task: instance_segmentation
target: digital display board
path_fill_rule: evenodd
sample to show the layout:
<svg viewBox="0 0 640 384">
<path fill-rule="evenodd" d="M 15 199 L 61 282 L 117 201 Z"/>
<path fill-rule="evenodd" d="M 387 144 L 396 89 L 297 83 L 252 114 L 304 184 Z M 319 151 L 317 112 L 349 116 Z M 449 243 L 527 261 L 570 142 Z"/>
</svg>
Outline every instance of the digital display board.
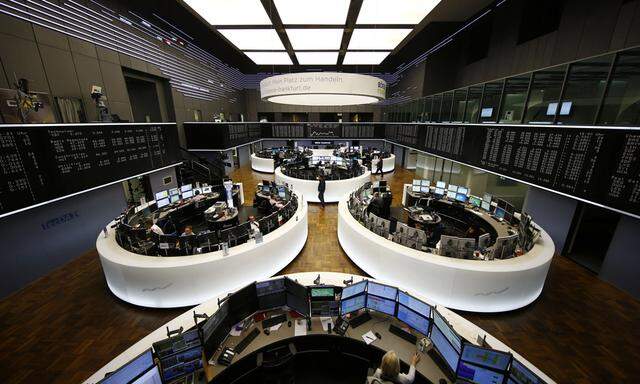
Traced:
<svg viewBox="0 0 640 384">
<path fill-rule="evenodd" d="M 60 124 L 0 125 L 0 171 L 2 175 L 0 182 L 0 217 L 37 205 L 154 170 L 180 162 L 176 123 L 129 124 L 125 123 L 99 124 Z"/>
</svg>

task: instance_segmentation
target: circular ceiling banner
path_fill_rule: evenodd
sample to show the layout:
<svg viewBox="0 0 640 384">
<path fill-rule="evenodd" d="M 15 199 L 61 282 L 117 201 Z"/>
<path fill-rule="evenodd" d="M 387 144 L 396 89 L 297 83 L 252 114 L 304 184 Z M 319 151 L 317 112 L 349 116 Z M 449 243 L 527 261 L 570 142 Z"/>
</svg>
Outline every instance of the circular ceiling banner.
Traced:
<svg viewBox="0 0 640 384">
<path fill-rule="evenodd" d="M 350 73 L 330 72 L 307 72 L 278 75 L 263 79 L 260 83 L 261 98 L 266 101 L 283 104 L 319 106 L 339 106 L 376 103 L 386 98 L 386 82 L 379 78 L 368 75 Z"/>
</svg>

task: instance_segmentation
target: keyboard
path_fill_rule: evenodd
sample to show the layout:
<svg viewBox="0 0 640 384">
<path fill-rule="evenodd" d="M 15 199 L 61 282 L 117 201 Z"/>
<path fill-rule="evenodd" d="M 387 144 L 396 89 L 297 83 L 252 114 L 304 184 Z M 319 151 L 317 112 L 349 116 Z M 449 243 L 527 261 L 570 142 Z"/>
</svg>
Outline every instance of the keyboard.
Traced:
<svg viewBox="0 0 640 384">
<path fill-rule="evenodd" d="M 389 332 L 415 345 L 417 341 L 417 337 L 414 335 L 406 331 L 399 327 L 392 324 L 389 327 Z"/>
<path fill-rule="evenodd" d="M 349 323 L 351 327 L 352 328 L 356 328 L 370 320 L 371 320 L 371 315 L 367 312 L 366 312 L 361 315 L 357 317 L 350 320 Z"/>
<path fill-rule="evenodd" d="M 287 321 L 287 316 L 286 314 L 283 314 L 275 316 L 266 319 L 262 321 L 262 325 L 263 329 L 269 328 L 273 326 L 284 322 Z"/>
<path fill-rule="evenodd" d="M 260 333 L 260 331 L 256 328 L 255 328 L 239 342 L 234 349 L 234 352 L 237 354 L 241 353 Z"/>
</svg>

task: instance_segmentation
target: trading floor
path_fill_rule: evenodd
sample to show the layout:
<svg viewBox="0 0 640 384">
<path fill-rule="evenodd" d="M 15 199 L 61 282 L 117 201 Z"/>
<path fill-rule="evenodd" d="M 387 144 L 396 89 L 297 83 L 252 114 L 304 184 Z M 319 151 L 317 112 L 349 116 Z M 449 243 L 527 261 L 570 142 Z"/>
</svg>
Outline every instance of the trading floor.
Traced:
<svg viewBox="0 0 640 384">
<path fill-rule="evenodd" d="M 68 383 L 81 382 L 115 356 L 149 333 L 188 309 L 155 309 L 135 307 L 118 299 L 108 290 L 96 251 L 92 250 L 0 302 L 0 383 Z M 538 300 L 523 309 L 499 314 L 460 314 L 524 355 L 531 363 L 544 368 L 546 373 L 560 383 L 604 383 L 627 382 L 629 377 L 640 377 L 640 329 L 640 303 L 628 295 L 601 280 L 565 257 L 557 256 L 553 260 L 546 286 Z M 337 204 L 328 204 L 323 210 L 318 204 L 309 204 L 309 236 L 303 252 L 280 273 L 290 273 L 321 270 L 367 275 L 349 260 L 339 245 L 335 228 L 337 224 Z M 385 176 L 395 196 L 393 204 L 399 206 L 402 185 L 414 179 L 414 172 L 398 168 L 393 174 Z M 247 166 L 232 172 L 231 178 L 251 186 L 268 176 L 256 173 Z M 254 194 L 245 190 L 245 198 L 249 204 Z"/>
</svg>

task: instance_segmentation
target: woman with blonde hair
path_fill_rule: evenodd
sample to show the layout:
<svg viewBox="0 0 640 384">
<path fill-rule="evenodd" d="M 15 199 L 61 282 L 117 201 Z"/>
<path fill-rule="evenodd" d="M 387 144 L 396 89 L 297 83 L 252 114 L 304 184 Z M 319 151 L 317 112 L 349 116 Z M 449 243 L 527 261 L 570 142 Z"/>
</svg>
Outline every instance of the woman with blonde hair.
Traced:
<svg viewBox="0 0 640 384">
<path fill-rule="evenodd" d="M 384 355 L 380 366 L 374 373 L 373 378 L 379 379 L 385 382 L 389 382 L 397 384 L 409 384 L 413 383 L 415 376 L 415 366 L 420 360 L 420 354 L 416 352 L 412 357 L 409 372 L 406 374 L 400 372 L 400 361 L 395 351 L 391 350 Z"/>
</svg>

